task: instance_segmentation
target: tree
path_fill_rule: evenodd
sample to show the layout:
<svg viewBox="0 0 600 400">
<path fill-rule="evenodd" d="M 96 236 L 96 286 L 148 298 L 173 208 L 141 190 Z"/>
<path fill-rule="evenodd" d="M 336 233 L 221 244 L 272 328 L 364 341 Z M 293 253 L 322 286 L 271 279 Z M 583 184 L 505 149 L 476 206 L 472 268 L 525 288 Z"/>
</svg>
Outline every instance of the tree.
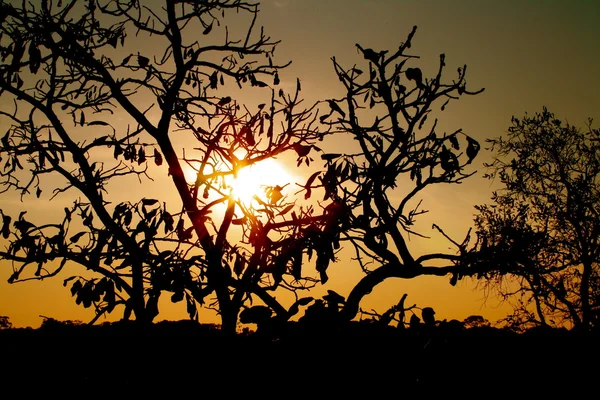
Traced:
<svg viewBox="0 0 600 400">
<path fill-rule="evenodd" d="M 514 302 L 515 310 L 508 320 L 514 325 L 522 327 L 539 326 L 562 326 L 588 329 L 597 325 L 600 311 L 600 280 L 598 263 L 600 252 L 600 130 L 592 128 L 591 120 L 586 128 L 582 129 L 556 119 L 553 113 L 544 108 L 542 112 L 531 116 L 527 114 L 521 119 L 513 117 L 507 136 L 488 140 L 496 156 L 489 166 L 489 178 L 499 180 L 503 187 L 492 195 L 492 204 L 477 206 L 479 213 L 475 219 L 479 240 L 478 249 L 481 263 L 497 264 L 498 268 L 485 274 L 485 287 L 508 301 Z"/>
<path fill-rule="evenodd" d="M 54 221 L 35 222 L 23 211 L 17 216 L 3 209 L 2 234 L 9 244 L 0 258 L 14 263 L 10 282 L 55 277 L 67 263 L 79 264 L 87 272 L 65 279 L 78 304 L 96 309 L 97 317 L 124 305 L 124 319 L 133 312 L 137 321 L 149 322 L 158 314 L 158 300 L 162 292 L 169 292 L 174 303 L 185 299 L 190 318 L 197 318 L 197 303 L 218 309 L 224 331 L 234 332 L 239 310 L 254 294 L 285 319 L 291 314 L 268 293 L 280 287 L 294 292 L 314 283 L 302 276 L 302 253 L 315 245 L 316 232 L 331 219 L 329 213 L 298 205 L 287 198 L 282 186 L 267 188 L 266 195 L 248 206 L 231 193 L 231 178 L 242 168 L 289 151 L 297 156 L 299 162 L 309 164 L 317 142 L 328 132 L 317 129 L 314 107 L 300 108 L 300 80 L 291 94 L 277 88 L 283 66 L 272 61 L 277 43 L 255 28 L 259 5 L 240 0 L 166 0 L 161 7 L 144 4 L 138 0 L 44 1 L 37 5 L 24 2 L 19 8 L 8 1 L 0 1 L 0 93 L 4 104 L 14 101 L 13 111 L 1 110 L 0 115 L 11 124 L 1 141 L 3 194 L 17 193 L 58 202 Z M 161 197 L 169 188 L 154 188 L 152 195 L 117 203 L 112 200 L 112 184 L 137 178 L 148 188 L 150 163 L 160 170 L 161 164 L 182 204 L 178 211 L 169 210 Z M 244 87 L 252 87 L 262 104 L 242 106 L 235 98 Z M 227 18 L 236 18 L 235 30 L 227 28 Z M 215 294 L 216 300 L 207 304 L 206 298 Z M 294 285 L 283 279 L 291 274 Z M 186 179 L 185 168 L 195 176 Z M 49 197 L 46 188 L 55 186 Z"/>
<path fill-rule="evenodd" d="M 416 31 L 416 26 L 396 51 L 378 51 L 356 44 L 357 50 L 364 60 L 364 66 L 343 67 L 333 58 L 334 69 L 345 91 L 341 99 L 327 99 L 330 112 L 320 117 L 322 123 L 330 125 L 332 134 L 352 138 L 357 145 L 355 152 L 348 154 L 325 154 L 326 170 L 319 178 L 325 200 L 332 199 L 337 213 L 343 216 L 342 224 L 326 227 L 324 232 L 334 239 L 334 249 L 339 246 L 338 241 L 350 244 L 365 275 L 352 290 L 339 314 L 341 319 L 349 320 L 355 317 L 359 309 L 360 301 L 380 283 L 389 278 L 411 278 L 427 275 L 443 276 L 452 274 L 451 283 L 455 283 L 459 276 L 474 273 L 474 269 L 468 269 L 460 260 L 467 250 L 468 236 L 461 244 L 449 238 L 439 226 L 433 225 L 435 229 L 457 246 L 457 252 L 452 254 L 435 253 L 416 256 L 409 247 L 408 240 L 410 235 L 426 236 L 415 230 L 415 220 L 427 211 L 422 208 L 418 196 L 431 185 L 446 184 L 458 184 L 473 175 L 474 171 L 468 171 L 480 148 L 479 142 L 459 129 L 449 133 L 438 131 L 437 118 L 427 118 L 445 109 L 450 101 L 465 95 L 475 95 L 484 90 L 468 91 L 466 84 L 466 66 L 458 68 L 457 75 L 450 83 L 443 80 L 446 67 L 445 55 L 441 54 L 437 73 L 429 79 L 413 63 L 417 57 L 410 54 L 411 43 Z M 323 251 L 333 251 L 327 246 Z"/>
<path fill-rule="evenodd" d="M 9 329 L 12 327 L 12 323 L 10 321 L 9 317 L 5 316 L 0 316 L 0 329 Z"/>
</svg>

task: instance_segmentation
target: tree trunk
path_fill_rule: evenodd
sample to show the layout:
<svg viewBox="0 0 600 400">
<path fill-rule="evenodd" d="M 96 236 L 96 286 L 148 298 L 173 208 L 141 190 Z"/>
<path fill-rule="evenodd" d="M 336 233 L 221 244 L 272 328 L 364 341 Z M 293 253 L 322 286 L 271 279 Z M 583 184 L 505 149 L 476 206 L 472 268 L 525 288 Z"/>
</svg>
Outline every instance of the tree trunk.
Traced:
<svg viewBox="0 0 600 400">
<path fill-rule="evenodd" d="M 132 293 L 131 298 L 132 300 L 133 310 L 135 314 L 135 319 L 138 325 L 144 325 L 148 322 L 146 317 L 144 295 L 143 270 L 143 266 L 140 261 L 134 260 L 132 264 Z"/>
<path fill-rule="evenodd" d="M 590 295 L 589 291 L 590 287 L 590 279 L 592 271 L 592 266 L 589 260 L 584 260 L 583 265 L 583 271 L 581 279 L 580 293 L 581 303 L 581 316 L 582 328 L 587 330 L 591 327 L 592 317 L 592 313 L 590 305 Z"/>
</svg>

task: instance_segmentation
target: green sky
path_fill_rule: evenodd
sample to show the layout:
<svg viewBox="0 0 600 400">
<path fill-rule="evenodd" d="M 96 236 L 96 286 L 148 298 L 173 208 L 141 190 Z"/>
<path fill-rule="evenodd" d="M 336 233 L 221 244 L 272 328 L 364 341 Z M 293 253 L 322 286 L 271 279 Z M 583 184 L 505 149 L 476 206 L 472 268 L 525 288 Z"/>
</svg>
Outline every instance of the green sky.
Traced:
<svg viewBox="0 0 600 400">
<path fill-rule="evenodd" d="M 279 62 L 292 60 L 292 64 L 282 75 L 283 83 L 301 79 L 306 102 L 343 97 L 343 90 L 332 69 L 331 56 L 347 67 L 364 61 L 356 51 L 355 43 L 378 50 L 396 49 L 415 25 L 419 27 L 410 51 L 422 58 L 416 63 L 426 74 L 436 70 L 440 53 L 445 53 L 449 73 L 464 64 L 468 66 L 467 81 L 472 89 L 486 88 L 484 93 L 452 103 L 446 112 L 440 115 L 440 126 L 448 131 L 460 128 L 483 143 L 486 138 L 502 135 L 509 126 L 511 117 L 540 111 L 544 105 L 559 118 L 584 127 L 588 117 L 600 117 L 600 80 L 597 73 L 600 56 L 600 1 L 527 1 L 523 0 L 481 1 L 335 0 L 267 0 L 262 2 L 259 23 L 272 38 L 282 40 L 275 54 Z M 474 282 L 463 281 L 455 287 L 449 286 L 448 279 L 435 277 L 408 281 L 398 280 L 387 282 L 366 298 L 362 308 L 374 308 L 381 312 L 397 301 L 403 293 L 409 293 L 408 303 L 435 307 L 438 319 L 463 318 L 473 314 L 481 314 L 493 320 L 502 317 L 506 309 L 494 307 L 493 300 L 485 307 L 482 302 L 483 292 L 475 290 Z M 434 237 L 429 241 L 415 240 L 409 244 L 417 251 L 446 250 L 448 245 L 431 231 L 431 223 L 436 222 L 454 236 L 462 239 L 471 225 L 475 205 L 488 201 L 494 186 L 482 178 L 482 164 L 490 155 L 484 151 L 476 164 L 478 174 L 461 185 L 434 188 L 424 194 L 425 207 L 431 211 L 420 223 L 421 232 Z M 91 319 L 93 312 L 75 305 L 61 280 L 10 285 L 5 282 L 11 271 L 9 266 L 0 270 L 0 315 L 8 315 L 16 326 L 37 326 L 41 322 L 39 314 L 61 319 Z M 331 281 L 326 285 L 344 295 L 361 276 L 357 267 L 352 265 L 349 254 L 343 253 L 339 263 L 331 266 Z M 185 309 L 165 306 L 160 318 L 174 319 L 185 318 Z M 14 200 L 2 195 L 0 204 Z M 342 141 L 327 146 L 347 146 Z M 40 203 L 32 202 L 25 207 L 38 207 Z"/>
</svg>

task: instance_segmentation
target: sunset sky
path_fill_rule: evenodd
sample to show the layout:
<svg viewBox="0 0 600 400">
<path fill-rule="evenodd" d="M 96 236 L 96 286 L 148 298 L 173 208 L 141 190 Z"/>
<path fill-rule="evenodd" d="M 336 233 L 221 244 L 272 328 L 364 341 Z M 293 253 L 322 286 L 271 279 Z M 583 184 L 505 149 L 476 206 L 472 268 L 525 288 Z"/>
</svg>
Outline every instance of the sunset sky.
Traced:
<svg viewBox="0 0 600 400">
<path fill-rule="evenodd" d="M 473 90 L 485 87 L 483 94 L 454 101 L 440 117 L 441 130 L 453 131 L 460 128 L 481 142 L 505 133 L 513 115 L 518 117 L 540 111 L 544 105 L 559 118 L 581 127 L 585 126 L 588 118 L 600 118 L 600 79 L 597 72 L 600 61 L 600 1 L 457 0 L 453 1 L 435 0 L 266 0 L 261 3 L 259 22 L 267 34 L 281 42 L 275 54 L 279 62 L 293 61 L 282 75 L 283 84 L 301 79 L 305 102 L 344 97 L 343 89 L 332 68 L 331 56 L 347 67 L 365 62 L 356 50 L 356 43 L 378 50 L 395 50 L 416 24 L 418 28 L 410 53 L 421 57 L 416 63 L 427 76 L 438 68 L 439 53 L 445 53 L 449 78 L 458 67 L 467 64 L 467 85 Z M 438 319 L 462 319 L 475 314 L 494 320 L 504 317 L 507 310 L 491 299 L 484 305 L 484 293 L 476 288 L 475 281 L 463 280 L 454 287 L 450 286 L 448 277 L 420 278 L 409 280 L 388 280 L 363 301 L 362 309 L 383 312 L 408 292 L 407 303 L 433 307 Z M 462 240 L 472 223 L 475 205 L 488 202 L 495 184 L 482 178 L 483 164 L 491 155 L 483 150 L 474 164 L 478 173 L 463 184 L 430 188 L 423 195 L 424 207 L 431 212 L 418 221 L 419 232 L 433 237 L 429 240 L 415 239 L 408 244 L 415 254 L 448 250 L 448 242 L 430 228 L 434 221 L 453 237 Z M 55 318 L 87 321 L 93 317 L 93 311 L 76 305 L 60 279 L 9 285 L 6 281 L 11 273 L 10 263 L 0 263 L 0 315 L 8 315 L 15 326 L 39 326 L 42 315 Z M 342 252 L 339 262 L 330 267 L 330 282 L 310 295 L 318 296 L 326 289 L 332 289 L 345 296 L 362 275 L 360 269 L 351 263 L 349 252 Z M 166 302 L 161 308 L 159 319 L 186 319 L 185 305 L 170 305 Z M 39 200 L 13 206 L 23 209 L 45 207 Z M 0 209 L 19 199 L 1 194 Z M 306 175 L 292 164 L 285 164 L 290 176 Z M 325 148 L 344 148 L 348 143 L 329 143 Z M 202 318 L 212 319 L 210 313 L 201 313 Z"/>
</svg>

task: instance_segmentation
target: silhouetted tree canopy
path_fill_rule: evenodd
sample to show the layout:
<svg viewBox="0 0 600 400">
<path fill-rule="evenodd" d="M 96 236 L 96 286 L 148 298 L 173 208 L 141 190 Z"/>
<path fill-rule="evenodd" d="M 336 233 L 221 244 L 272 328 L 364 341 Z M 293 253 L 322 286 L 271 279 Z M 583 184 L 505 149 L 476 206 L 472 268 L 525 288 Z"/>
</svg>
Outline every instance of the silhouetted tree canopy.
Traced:
<svg viewBox="0 0 600 400">
<path fill-rule="evenodd" d="M 124 304 L 124 318 L 133 312 L 137 320 L 150 321 L 158 314 L 158 299 L 163 292 L 170 293 L 172 302 L 186 301 L 190 318 L 197 318 L 197 303 L 219 310 L 225 330 L 234 331 L 240 308 L 255 294 L 278 314 L 290 314 L 268 293 L 281 286 L 293 292 L 315 283 L 302 270 L 303 253 L 316 246 L 317 233 L 329 218 L 318 210 L 294 205 L 279 186 L 268 188 L 259 204 L 245 205 L 231 194 L 230 182 L 240 169 L 290 151 L 308 166 L 315 143 L 327 133 L 316 126 L 314 107 L 300 108 L 300 81 L 294 82 L 291 94 L 279 88 L 279 72 L 285 65 L 273 61 L 277 43 L 256 26 L 258 4 L 238 0 L 200 1 L 171 1 L 150 5 L 136 0 L 78 1 L 23 3 L 1 2 L 0 91 L 4 105 L 0 115 L 11 125 L 2 138 L 2 192 L 53 200 L 58 205 L 51 221 L 37 222 L 24 211 L 14 216 L 3 210 L 2 235 L 10 243 L 0 258 L 14 262 L 10 282 L 56 276 L 68 262 L 80 265 L 94 274 L 75 275 L 65 280 L 78 304 L 96 309 L 98 317 Z M 149 185 L 148 168 L 163 166 L 162 172 L 169 175 L 172 186 L 155 188 L 153 197 L 137 198 L 133 189 L 127 202 L 111 202 L 115 181 L 131 182 L 132 176 Z M 242 88 L 251 88 L 263 102 L 247 107 L 235 100 Z M 162 197 L 172 189 L 181 201 L 168 207 Z M 227 29 L 229 18 L 235 18 L 235 29 Z M 283 276 L 292 276 L 296 286 L 287 284 Z M 186 177 L 185 169 L 192 170 L 195 178 Z"/>
<path fill-rule="evenodd" d="M 499 267 L 485 274 L 485 288 L 513 304 L 515 312 L 509 319 L 510 324 L 525 327 L 541 325 L 589 328 L 597 325 L 600 311 L 600 217 L 600 130 L 591 128 L 592 121 L 582 129 L 555 118 L 554 114 L 544 108 L 542 112 L 513 119 L 507 135 L 489 140 L 496 159 L 489 165 L 489 177 L 502 183 L 502 188 L 493 194 L 492 204 L 477 206 L 479 213 L 476 220 L 480 261 Z"/>
<path fill-rule="evenodd" d="M 361 299 L 387 278 L 412 278 L 423 275 L 452 275 L 451 283 L 477 271 L 462 262 L 470 236 L 457 243 L 436 224 L 432 227 L 456 246 L 456 253 L 413 254 L 407 240 L 410 235 L 425 236 L 414 228 L 417 217 L 425 212 L 418 195 L 433 184 L 458 184 L 475 173 L 470 168 L 481 147 L 470 134 L 459 129 L 447 133 L 438 130 L 437 117 L 453 99 L 482 92 L 467 89 L 465 65 L 447 78 L 445 54 L 440 55 L 437 72 L 428 78 L 417 65 L 411 46 L 416 26 L 396 50 L 377 51 L 355 44 L 361 63 L 347 69 L 333 59 L 333 67 L 344 91 L 342 97 L 319 102 L 326 111 L 320 115 L 316 105 L 302 107 L 301 80 L 295 80 L 290 93 L 279 87 L 281 70 L 287 65 L 274 62 L 277 43 L 256 27 L 258 4 L 238 0 L 170 1 L 150 6 L 137 0 L 101 0 L 84 2 L 72 0 L 16 5 L 1 1 L 0 90 L 4 104 L 0 116 L 11 125 L 2 138 L 2 192 L 53 201 L 58 211 L 39 222 L 25 210 L 16 216 L 2 209 L 2 234 L 9 244 L 0 256 L 14 265 L 9 282 L 48 278 L 60 274 L 67 263 L 82 265 L 82 272 L 64 280 L 78 304 L 96 309 L 97 318 L 122 306 L 123 317 L 149 322 L 157 315 L 160 295 L 168 292 L 173 302 L 185 301 L 190 318 L 197 319 L 197 304 L 218 310 L 224 330 L 233 332 L 241 310 L 246 321 L 288 320 L 307 305 L 306 320 L 349 320 L 356 317 Z M 242 168 L 290 152 L 299 165 L 315 165 L 314 155 L 322 151 L 317 145 L 323 139 L 356 143 L 355 152 L 322 154 L 323 170 L 314 172 L 295 194 L 314 203 L 306 205 L 279 186 L 267 187 L 263 196 L 246 205 L 232 194 L 230 182 Z M 365 275 L 346 298 L 331 290 L 321 301 L 297 293 L 328 281 L 328 269 L 343 244 L 350 245 Z M 132 189 L 129 201 L 112 201 L 114 183 L 138 180 L 150 186 L 150 168 L 162 168 L 172 186 L 156 188 L 151 196 L 137 197 Z M 277 289 L 293 292 L 295 301 L 288 309 L 272 295 Z M 255 92 L 258 104 L 244 105 L 237 100 L 241 89 Z M 181 204 L 168 204 L 163 196 L 173 189 Z M 254 296 L 269 310 L 249 307 Z"/>
<path fill-rule="evenodd" d="M 421 203 L 420 194 L 430 186 L 441 184 L 458 184 L 473 175 L 471 164 L 479 152 L 480 144 L 470 135 L 460 129 L 449 132 L 440 131 L 437 118 L 446 108 L 449 102 L 462 96 L 478 94 L 484 90 L 469 91 L 466 81 L 466 66 L 459 67 L 451 78 L 446 77 L 446 56 L 440 55 L 437 73 L 431 77 L 426 77 L 417 65 L 417 59 L 411 46 L 416 30 L 415 26 L 395 51 L 375 50 L 355 45 L 363 61 L 351 67 L 344 67 L 333 57 L 333 65 L 344 90 L 343 98 L 328 100 L 329 113 L 321 117 L 321 122 L 330 125 L 333 137 L 352 138 L 356 148 L 352 154 L 325 154 L 326 170 L 319 178 L 325 191 L 324 199 L 333 199 L 338 213 L 343 216 L 343 225 L 332 227 L 331 235 L 353 247 L 356 260 L 366 274 L 348 296 L 341 311 L 344 319 L 352 319 L 358 311 L 361 299 L 387 278 L 412 278 L 423 275 L 438 275 L 457 274 L 465 268 L 458 263 L 468 241 L 468 236 L 461 244 L 448 238 L 441 227 L 434 225 L 434 229 L 449 239 L 457 248 L 456 253 L 415 255 L 409 247 L 408 239 L 410 235 L 426 236 L 414 229 L 417 218 L 426 212 Z"/>
</svg>

